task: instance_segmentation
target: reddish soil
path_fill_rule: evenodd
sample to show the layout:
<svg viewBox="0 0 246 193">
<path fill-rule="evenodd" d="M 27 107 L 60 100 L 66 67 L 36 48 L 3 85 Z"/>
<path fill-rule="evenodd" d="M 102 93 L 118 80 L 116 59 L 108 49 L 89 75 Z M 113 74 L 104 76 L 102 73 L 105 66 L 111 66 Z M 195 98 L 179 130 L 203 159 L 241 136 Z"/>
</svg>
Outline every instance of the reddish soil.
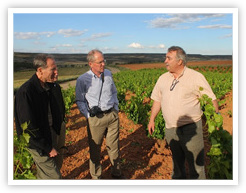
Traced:
<svg viewBox="0 0 246 193">
<path fill-rule="evenodd" d="M 140 125 L 135 125 L 132 121 L 128 120 L 125 114 L 120 112 L 119 114 L 120 122 L 120 146 L 122 165 L 122 170 L 127 179 L 170 179 L 172 168 L 172 160 L 170 150 L 164 147 L 164 143 L 147 137 L 145 129 Z M 89 149 L 87 141 L 86 121 L 84 117 L 82 117 L 75 103 L 71 110 L 71 114 L 67 116 L 68 120 L 67 127 L 69 130 L 66 136 L 66 144 L 68 147 L 68 156 L 65 156 L 64 162 L 61 170 L 63 178 L 68 179 L 90 179 L 89 168 Z M 103 179 L 111 179 L 110 170 L 110 162 L 107 154 L 105 140 L 102 146 L 101 161 L 103 168 Z"/>
<path fill-rule="evenodd" d="M 139 125 L 137 125 L 130 121 L 124 113 L 120 112 L 119 114 L 120 120 L 120 147 L 123 172 L 127 179 L 171 179 L 172 167 L 172 160 L 171 153 L 164 140 L 158 140 L 146 137 L 146 129 Z M 87 139 L 86 121 L 79 111 L 76 104 L 74 104 L 69 115 L 67 117 L 67 125 L 68 131 L 66 137 L 66 144 L 69 153 L 65 154 L 64 161 L 61 171 L 64 179 L 91 179 L 89 171 L 89 149 Z M 226 96 L 226 103 L 221 108 L 221 113 L 224 119 L 224 129 L 225 129 L 232 133 L 232 117 L 230 117 L 232 110 L 232 93 L 228 93 Z M 110 162 L 107 154 L 105 142 L 104 140 L 101 151 L 101 161 L 103 168 L 103 179 L 111 179 L 110 170 Z M 204 133 L 205 153 L 209 152 L 210 146 L 206 131 Z M 205 166 L 209 165 L 209 160 L 206 156 L 205 162 Z"/>
<path fill-rule="evenodd" d="M 223 117 L 223 128 L 228 131 L 232 136 L 233 132 L 233 96 L 232 91 L 228 93 L 225 96 L 225 102 L 224 104 L 220 106 L 220 112 Z"/>
</svg>

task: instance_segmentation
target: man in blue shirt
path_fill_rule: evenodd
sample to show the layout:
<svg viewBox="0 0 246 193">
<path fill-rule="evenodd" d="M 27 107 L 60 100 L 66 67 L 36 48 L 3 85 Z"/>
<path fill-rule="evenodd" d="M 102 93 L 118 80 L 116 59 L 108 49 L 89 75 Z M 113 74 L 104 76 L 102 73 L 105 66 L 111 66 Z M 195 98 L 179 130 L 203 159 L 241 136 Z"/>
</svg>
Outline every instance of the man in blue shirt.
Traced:
<svg viewBox="0 0 246 193">
<path fill-rule="evenodd" d="M 112 76 L 111 72 L 105 68 L 105 62 L 103 54 L 100 50 L 93 50 L 88 53 L 87 57 L 88 63 L 91 69 L 87 72 L 83 74 L 77 79 L 76 88 L 76 102 L 79 109 L 82 114 L 86 117 L 87 121 L 87 128 L 90 153 L 90 173 L 93 179 L 101 179 L 102 175 L 102 167 L 100 163 L 101 146 L 105 135 L 106 141 L 107 149 L 112 166 L 111 174 L 113 178 L 119 179 L 123 179 L 124 177 L 121 172 L 120 165 L 119 136 L 119 128 L 118 105 L 117 92 Z"/>
</svg>

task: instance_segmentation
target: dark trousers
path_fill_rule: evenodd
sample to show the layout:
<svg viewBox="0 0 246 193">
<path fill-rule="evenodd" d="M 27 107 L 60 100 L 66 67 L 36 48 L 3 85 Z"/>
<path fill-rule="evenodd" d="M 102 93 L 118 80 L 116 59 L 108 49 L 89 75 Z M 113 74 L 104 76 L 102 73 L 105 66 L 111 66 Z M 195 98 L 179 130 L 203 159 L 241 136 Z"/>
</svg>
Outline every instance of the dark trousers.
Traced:
<svg viewBox="0 0 246 193">
<path fill-rule="evenodd" d="M 52 158 L 48 156 L 42 156 L 34 149 L 28 149 L 28 150 L 31 154 L 36 165 L 37 171 L 37 179 L 61 179 L 62 177 L 60 171 L 63 161 L 63 151 L 61 148 L 65 143 L 65 134 L 66 126 L 64 122 L 63 122 L 61 126 L 61 130 L 60 135 L 57 135 L 53 129 L 51 129 L 53 147 L 58 151 L 59 151 L 59 153 L 56 157 Z"/>
<path fill-rule="evenodd" d="M 201 120 L 197 122 L 185 125 L 180 127 L 167 129 L 165 131 L 165 136 L 168 143 L 172 152 L 173 164 L 173 170 L 172 179 L 186 179 L 187 177 L 185 167 L 185 160 L 187 161 L 189 169 L 189 179 L 206 179 L 205 175 L 204 162 L 204 144 L 203 137 L 202 122 Z"/>
</svg>

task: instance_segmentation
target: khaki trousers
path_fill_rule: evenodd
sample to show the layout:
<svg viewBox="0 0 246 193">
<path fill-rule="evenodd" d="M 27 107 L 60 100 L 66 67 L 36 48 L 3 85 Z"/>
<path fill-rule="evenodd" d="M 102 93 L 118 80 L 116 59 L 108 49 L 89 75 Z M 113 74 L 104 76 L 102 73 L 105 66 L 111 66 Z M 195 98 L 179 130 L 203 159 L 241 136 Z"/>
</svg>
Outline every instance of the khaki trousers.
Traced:
<svg viewBox="0 0 246 193">
<path fill-rule="evenodd" d="M 89 117 L 87 126 L 89 146 L 90 152 L 90 159 L 89 163 L 90 169 L 90 173 L 92 177 L 92 179 L 100 179 L 102 174 L 102 167 L 100 163 L 100 160 L 101 146 L 105 135 L 106 141 L 107 150 L 112 166 L 111 174 L 117 176 L 121 176 L 120 163 L 119 138 L 119 120 L 118 113 L 116 110 L 112 110 L 110 113 L 106 113 L 98 116 L 93 117 Z"/>
<path fill-rule="evenodd" d="M 61 127 L 61 131 L 60 135 L 57 135 L 53 129 L 51 129 L 52 138 L 52 142 L 53 146 L 59 153 L 57 157 L 52 158 L 48 156 L 40 156 L 40 154 L 34 149 L 28 149 L 32 156 L 36 165 L 37 171 L 37 179 L 61 179 L 61 175 L 60 170 L 62 165 L 63 159 L 63 153 L 61 147 L 63 147 L 65 143 L 65 134 L 66 126 L 64 122 L 63 122 Z"/>
</svg>

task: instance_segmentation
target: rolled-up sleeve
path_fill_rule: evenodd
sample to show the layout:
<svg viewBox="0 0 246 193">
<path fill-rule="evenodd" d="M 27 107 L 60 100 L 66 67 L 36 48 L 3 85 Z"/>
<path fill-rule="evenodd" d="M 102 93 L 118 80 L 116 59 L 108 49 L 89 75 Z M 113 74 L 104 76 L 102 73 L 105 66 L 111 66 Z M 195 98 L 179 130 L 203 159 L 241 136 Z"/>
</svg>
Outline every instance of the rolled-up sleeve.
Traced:
<svg viewBox="0 0 246 193">
<path fill-rule="evenodd" d="M 154 87 L 151 95 L 151 99 L 155 101 L 161 102 L 161 96 L 160 83 L 161 79 L 160 81 L 161 76 L 156 83 Z"/>
<path fill-rule="evenodd" d="M 196 81 L 200 81 L 198 83 L 199 88 L 198 89 L 201 87 L 204 89 L 200 90 L 201 96 L 204 94 L 208 95 L 208 98 L 209 96 L 212 100 L 216 100 L 216 96 L 213 92 L 211 88 L 211 87 L 208 82 L 204 76 L 205 75 L 200 74 L 200 78 L 198 79 L 197 77 Z"/>
</svg>

